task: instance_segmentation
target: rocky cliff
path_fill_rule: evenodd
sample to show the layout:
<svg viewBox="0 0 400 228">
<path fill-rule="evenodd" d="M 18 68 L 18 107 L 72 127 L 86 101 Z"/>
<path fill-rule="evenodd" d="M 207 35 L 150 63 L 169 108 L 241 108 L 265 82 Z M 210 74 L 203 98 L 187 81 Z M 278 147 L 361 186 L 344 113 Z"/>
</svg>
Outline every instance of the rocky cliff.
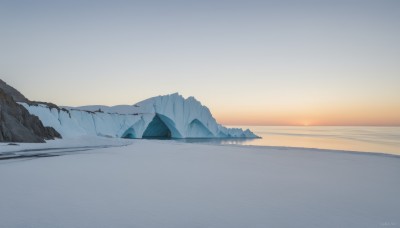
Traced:
<svg viewBox="0 0 400 228">
<path fill-rule="evenodd" d="M 57 138 L 61 138 L 61 135 L 51 127 L 44 127 L 39 118 L 31 114 L 22 106 L 15 102 L 21 102 L 32 103 L 27 99 L 21 93 L 0 79 L 0 142 L 45 142 L 44 140 Z"/>
</svg>

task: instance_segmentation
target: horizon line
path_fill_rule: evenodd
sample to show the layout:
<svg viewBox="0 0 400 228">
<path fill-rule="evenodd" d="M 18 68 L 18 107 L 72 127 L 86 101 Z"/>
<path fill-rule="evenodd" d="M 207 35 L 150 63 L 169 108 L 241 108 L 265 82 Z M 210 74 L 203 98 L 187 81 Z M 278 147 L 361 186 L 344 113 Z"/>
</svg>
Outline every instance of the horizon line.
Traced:
<svg viewBox="0 0 400 228">
<path fill-rule="evenodd" d="M 278 125 L 266 125 L 260 124 L 262 125 L 252 124 L 228 124 L 224 123 L 223 125 L 230 126 L 256 126 L 275 127 L 314 127 L 400 127 L 400 125 Z"/>
</svg>

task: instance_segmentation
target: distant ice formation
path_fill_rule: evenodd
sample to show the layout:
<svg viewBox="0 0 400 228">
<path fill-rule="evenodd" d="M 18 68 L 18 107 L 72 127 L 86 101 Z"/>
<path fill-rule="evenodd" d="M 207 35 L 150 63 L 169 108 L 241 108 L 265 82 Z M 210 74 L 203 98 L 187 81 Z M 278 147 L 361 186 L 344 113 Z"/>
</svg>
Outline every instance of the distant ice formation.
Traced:
<svg viewBox="0 0 400 228">
<path fill-rule="evenodd" d="M 74 108 L 66 107 L 62 109 L 48 106 L 44 104 L 29 105 L 25 103 L 20 103 L 32 114 L 38 116 L 45 126 L 53 127 L 64 137 L 73 137 L 83 135 L 94 135 L 108 137 L 137 138 L 254 138 L 258 137 L 248 129 L 244 131 L 238 128 L 227 128 L 217 123 L 211 114 L 208 108 L 204 106 L 192 96 L 186 99 L 177 93 L 169 95 L 154 97 L 140 102 L 134 105 L 122 105 L 110 107 L 106 106 L 86 106 Z"/>
</svg>

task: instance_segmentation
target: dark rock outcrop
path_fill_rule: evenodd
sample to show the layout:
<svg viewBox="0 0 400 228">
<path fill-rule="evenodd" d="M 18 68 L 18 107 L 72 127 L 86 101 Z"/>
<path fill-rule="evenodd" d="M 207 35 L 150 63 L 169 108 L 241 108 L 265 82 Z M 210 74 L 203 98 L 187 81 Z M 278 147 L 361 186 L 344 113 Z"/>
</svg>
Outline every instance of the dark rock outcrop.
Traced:
<svg viewBox="0 0 400 228">
<path fill-rule="evenodd" d="M 14 88 L 10 86 L 2 80 L 0 78 L 0 90 L 1 90 L 6 94 L 12 97 L 12 99 L 16 102 L 23 102 L 28 103 L 29 101 L 26 97 L 17 90 Z"/>
<path fill-rule="evenodd" d="M 22 106 L 15 102 L 24 102 L 29 103 L 31 102 L 18 91 L 13 88 L 0 79 L 0 142 L 45 142 L 44 140 L 54 139 L 55 138 L 61 138 L 61 135 L 51 127 L 44 127 L 39 118 L 31 114 Z"/>
</svg>

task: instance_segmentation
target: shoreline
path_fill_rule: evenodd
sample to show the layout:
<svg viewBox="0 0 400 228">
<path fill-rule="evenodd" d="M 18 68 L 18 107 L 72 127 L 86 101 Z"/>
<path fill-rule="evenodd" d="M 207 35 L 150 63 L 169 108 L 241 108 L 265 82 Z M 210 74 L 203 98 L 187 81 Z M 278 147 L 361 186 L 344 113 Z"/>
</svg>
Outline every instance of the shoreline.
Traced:
<svg viewBox="0 0 400 228">
<path fill-rule="evenodd" d="M 400 158 L 400 154 L 394 154 L 383 152 L 375 152 L 363 151 L 343 150 L 328 149 L 316 148 L 299 147 L 281 146 L 269 146 L 249 145 L 239 145 L 229 144 L 228 146 L 242 147 L 246 148 L 247 147 L 262 148 L 266 148 L 282 150 L 310 150 L 320 152 L 341 153 L 355 154 L 364 155 L 369 155 L 380 156 L 391 157 Z M 227 146 L 225 145 L 220 145 L 223 146 Z"/>
<path fill-rule="evenodd" d="M 12 150 L 0 151 L 0 160 L 20 159 L 27 158 L 36 158 L 58 156 L 73 154 L 74 152 L 93 151 L 91 150 L 128 146 L 137 141 L 145 141 L 149 142 L 153 141 L 158 143 L 165 142 L 176 144 L 190 145 L 192 144 L 225 147 L 233 147 L 247 149 L 281 150 L 298 153 L 299 152 L 304 152 L 311 153 L 315 152 L 328 153 L 338 153 L 360 155 L 366 155 L 397 158 L 400 158 L 400 154 L 394 154 L 383 152 L 356 151 L 348 150 L 323 149 L 319 148 L 296 147 L 284 146 L 245 145 L 235 144 L 222 144 L 202 142 L 186 142 L 179 140 L 171 139 L 167 140 L 147 139 L 125 139 L 113 138 L 93 137 L 89 137 L 94 142 L 86 144 L 82 144 L 83 140 L 88 139 L 88 137 L 83 137 L 81 138 L 75 138 L 50 140 L 45 143 L 13 143 L 13 145 L 9 145 L 9 143 L 0 143 L 0 149 L 6 148 Z M 78 146 L 67 146 L 69 143 L 74 144 L 81 144 Z M 53 145 L 49 147 L 49 143 Z M 19 149 L 21 145 L 23 148 Z"/>
</svg>

